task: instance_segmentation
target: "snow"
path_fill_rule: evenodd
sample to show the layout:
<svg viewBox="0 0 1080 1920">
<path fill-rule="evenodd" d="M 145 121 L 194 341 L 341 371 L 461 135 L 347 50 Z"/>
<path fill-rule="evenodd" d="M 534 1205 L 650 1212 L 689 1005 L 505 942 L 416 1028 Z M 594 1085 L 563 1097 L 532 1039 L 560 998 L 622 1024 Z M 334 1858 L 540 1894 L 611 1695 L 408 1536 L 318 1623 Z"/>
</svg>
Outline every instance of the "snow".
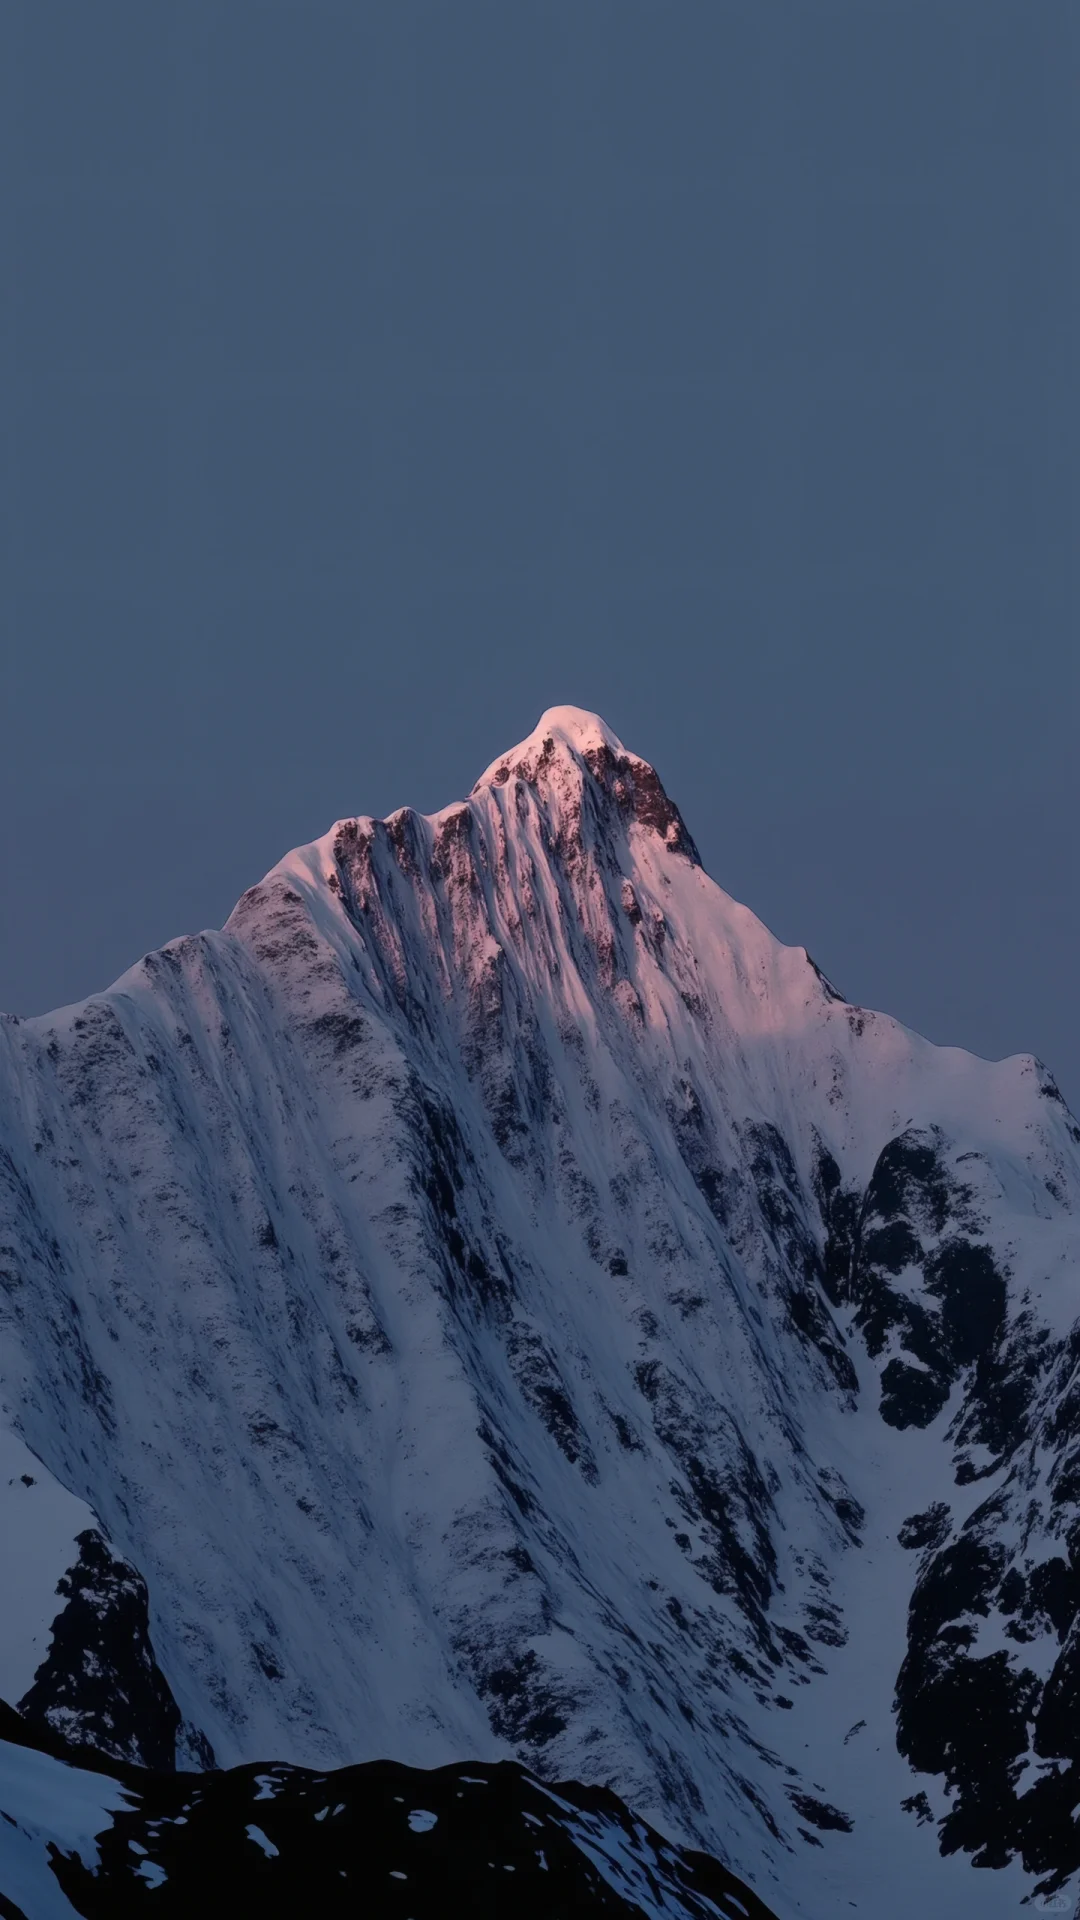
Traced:
<svg viewBox="0 0 1080 1920">
<path fill-rule="evenodd" d="M 0 1030 L 0 1220 L 35 1306 L 0 1321 L 0 1389 L 39 1463 L 41 1494 L 6 1475 L 0 1493 L 23 1529 L 0 1643 L 20 1675 L 38 1651 L 55 1582 L 90 1509 L 148 1581 L 154 1649 L 180 1706 L 226 1765 L 273 1756 L 318 1768 L 386 1756 L 423 1767 L 517 1755 L 549 1777 L 604 1781 L 663 1832 L 718 1853 L 782 1912 L 822 1920 L 856 1901 L 879 1920 L 962 1910 L 972 1868 L 898 1807 L 917 1785 L 944 1811 L 938 1782 L 916 1780 L 895 1752 L 892 1698 L 918 1557 L 895 1543 L 900 1520 L 944 1497 L 958 1526 L 987 1495 L 988 1482 L 957 1487 L 949 1425 L 963 1410 L 965 1384 L 926 1433 L 883 1426 L 873 1363 L 849 1314 L 821 1307 L 860 1387 L 841 1390 L 814 1341 L 795 1338 L 786 1291 L 798 1266 L 765 1204 L 784 1205 L 811 1249 L 823 1239 L 813 1180 L 824 1147 L 848 1190 L 862 1194 L 885 1145 L 907 1128 L 936 1129 L 1010 1289 L 1055 1340 L 1075 1323 L 1080 1172 L 1067 1114 L 1045 1098 L 1031 1057 L 988 1064 L 830 996 L 802 948 L 784 946 L 676 847 L 644 767 L 593 714 L 556 707 L 453 808 L 346 822 L 289 854 L 240 901 L 225 930 L 171 943 L 86 1004 Z M 799 1634 L 823 1595 L 842 1615 L 848 1643 L 766 1661 L 755 1620 Z M 849 1812 L 855 1828 L 805 1847 L 785 1793 L 791 1783 Z M 978 1875 L 981 1912 L 1012 1911 L 1031 1883 L 1015 1870 Z M 853 1546 L 830 1497 L 845 1489 L 868 1509 L 864 1545 Z M 764 1601 L 729 1572 L 740 1555 L 766 1579 Z M 618 795 L 588 772 L 598 754 L 620 765 Z M 790 1155 L 791 1175 L 761 1170 L 773 1139 Z M 919 1302 L 923 1282 L 913 1268 L 896 1289 Z"/>
<path fill-rule="evenodd" d="M 550 737 L 559 745 L 578 755 L 605 747 L 616 755 L 625 755 L 626 751 L 622 743 L 599 715 L 571 706 L 560 706 L 545 710 L 533 731 L 517 748 L 493 761 L 477 782 L 473 792 L 492 784 L 495 775 L 505 767 L 511 771 L 536 759 L 546 739 Z"/>
<path fill-rule="evenodd" d="M 100 1861 L 95 1836 L 111 1826 L 111 1815 L 129 1804 L 121 1785 L 105 1776 L 75 1770 L 44 1754 L 0 1740 L 0 1889 L 32 1920 L 68 1920 L 76 1911 L 62 1892 L 49 1864 L 48 1845 L 54 1842 L 63 1854 L 75 1854 L 92 1869 Z"/>
<path fill-rule="evenodd" d="M 277 1858 L 280 1850 L 274 1844 L 257 1825 L 249 1824 L 244 1828 L 248 1838 L 259 1847 L 267 1858 Z"/>
<path fill-rule="evenodd" d="M 883 1424 L 868 1406 L 832 1438 L 831 1458 L 841 1460 L 846 1481 L 871 1518 L 861 1553 L 847 1557 L 834 1578 L 831 1596 L 840 1603 L 850 1634 L 846 1647 L 821 1650 L 827 1674 L 796 1694 L 788 1718 L 788 1751 L 809 1752 L 820 1797 L 852 1816 L 854 1833 L 819 1831 L 822 1850 L 805 1873 L 814 1880 L 813 1895 L 787 1890 L 791 1914 L 817 1915 L 826 1888 L 837 1911 L 848 1910 L 880 1920 L 904 1920 L 913 1912 L 961 1917 L 972 1909 L 972 1865 L 963 1853 L 941 1857 L 933 1824 L 919 1825 L 900 1803 L 921 1789 L 941 1813 L 947 1808 L 937 1780 L 913 1773 L 898 1754 L 892 1732 L 892 1695 L 906 1648 L 907 1607 L 916 1555 L 900 1546 L 896 1536 L 903 1519 L 940 1497 L 947 1469 L 946 1433 L 956 1405 L 950 1403 L 928 1429 L 898 1431 Z M 977 1906 L 980 1920 L 1013 1920 L 1031 1884 L 1016 1863 L 1005 1870 L 979 1873 Z M 958 1522 L 985 1499 L 994 1482 L 952 1490 Z"/>
<path fill-rule="evenodd" d="M 0 1424 L 0 1537 L 4 1541 L 0 1562 L 0 1699 L 16 1705 L 27 1691 L 51 1644 L 51 1625 L 65 1602 L 57 1596 L 57 1583 L 79 1558 L 76 1536 L 96 1523 L 90 1508 L 66 1490 L 14 1432 Z"/>
<path fill-rule="evenodd" d="M 685 1911 L 683 1904 L 667 1897 L 659 1886 L 653 1869 L 655 1857 L 650 1847 L 627 1834 L 617 1822 L 601 1815 L 587 1815 L 548 1788 L 541 1788 L 566 1817 L 556 1821 L 570 1834 L 576 1845 L 592 1863 L 608 1886 L 633 1909 L 647 1916 L 649 1920 L 669 1920 Z"/>
<path fill-rule="evenodd" d="M 410 1812 L 408 1816 L 408 1825 L 413 1833 L 426 1833 L 434 1828 L 438 1820 L 438 1815 L 428 1810 L 416 1809 Z"/>
</svg>

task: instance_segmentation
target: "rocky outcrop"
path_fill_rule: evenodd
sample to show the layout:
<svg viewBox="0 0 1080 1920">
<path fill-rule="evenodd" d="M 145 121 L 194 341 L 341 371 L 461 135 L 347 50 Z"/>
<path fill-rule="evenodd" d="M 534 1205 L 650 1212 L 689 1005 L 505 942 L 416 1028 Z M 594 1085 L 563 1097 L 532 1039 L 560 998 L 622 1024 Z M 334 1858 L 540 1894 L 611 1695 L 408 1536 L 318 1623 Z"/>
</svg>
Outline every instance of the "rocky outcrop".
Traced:
<svg viewBox="0 0 1080 1920">
<path fill-rule="evenodd" d="M 156 1661 L 150 1639 L 146 1586 L 136 1570 L 113 1555 L 99 1531 L 89 1528 L 78 1537 L 79 1559 L 60 1580 L 56 1596 L 63 1602 L 52 1623 L 49 1650 L 17 1708 L 30 1724 L 44 1724 L 76 1744 L 93 1746 L 104 1754 L 162 1771 L 174 1768 L 181 1716 Z"/>
<path fill-rule="evenodd" d="M 672 1845 L 630 1813 L 612 1792 L 575 1783 L 543 1784 L 514 1763 L 452 1765 L 428 1773 L 383 1761 L 321 1774 L 270 1762 L 207 1775 L 156 1775 L 131 1767 L 87 1775 L 84 1755 L 53 1740 L 40 1752 L 26 1746 L 28 1731 L 0 1703 L 0 1879 L 86 1920 L 188 1920 L 195 1911 L 258 1913 L 261 1920 L 292 1920 L 299 1908 L 329 1917 L 362 1912 L 372 1920 L 442 1920 L 449 1908 L 488 1920 L 511 1911 L 525 1920 L 550 1920 L 555 1913 L 632 1920 L 646 1911 L 661 1911 L 672 1920 L 776 1920 L 771 1909 L 715 1858 Z M 73 1835 L 72 1807 L 89 1797 L 93 1839 Z M 22 1920 L 35 1917 L 0 1894 L 6 1913 Z"/>
</svg>

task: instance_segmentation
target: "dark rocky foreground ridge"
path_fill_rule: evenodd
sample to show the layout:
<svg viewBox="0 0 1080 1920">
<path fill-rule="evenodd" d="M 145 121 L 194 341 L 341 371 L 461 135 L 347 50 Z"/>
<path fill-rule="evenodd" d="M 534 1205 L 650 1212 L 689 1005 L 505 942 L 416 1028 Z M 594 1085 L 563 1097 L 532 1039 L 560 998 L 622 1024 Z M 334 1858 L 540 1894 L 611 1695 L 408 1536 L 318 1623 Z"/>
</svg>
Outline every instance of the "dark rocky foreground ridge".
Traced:
<svg viewBox="0 0 1080 1920">
<path fill-rule="evenodd" d="M 1026 1897 L 1066 1899 L 1080 1869 L 1080 1388 L 1080 1132 L 1044 1068 L 1028 1056 L 990 1065 L 844 1001 L 800 948 L 784 948 L 710 880 L 658 777 L 591 716 L 558 709 L 458 807 L 341 822 L 246 893 L 224 930 L 174 942 L 82 1006 L 0 1028 L 0 1442 L 31 1453 L 0 1480 L 5 1525 L 35 1603 L 0 1615 L 0 1689 L 37 1723 L 140 1763 L 235 1768 L 270 1752 L 313 1775 L 388 1755 L 411 1768 L 515 1760 L 539 1780 L 602 1785 L 684 1847 L 720 1855 L 782 1915 L 1005 1920 Z"/>
<path fill-rule="evenodd" d="M 34 1793 L 24 1792 L 39 1824 L 32 1834 L 5 1813 L 9 1836 L 23 1843 L 17 1865 L 34 1905 L 21 1907 L 3 1891 L 5 1850 L 0 1835 L 0 1920 L 37 1920 L 50 1874 L 69 1911 L 86 1920 L 181 1920 L 224 1913 L 290 1920 L 301 1913 L 386 1920 L 446 1920 L 450 1913 L 481 1920 L 639 1920 L 661 1914 L 671 1920 L 776 1920 L 772 1912 L 736 1877 L 707 1855 L 669 1845 L 603 1788 L 541 1783 L 513 1762 L 449 1766 L 426 1772 L 383 1761 L 322 1773 L 280 1765 L 251 1765 L 222 1772 L 156 1775 L 34 1732 L 0 1702 L 0 1794 L 6 1784 L 4 1763 L 27 1751 L 48 1757 Z M 63 1816 L 73 1768 L 108 1782 L 115 1803 L 90 1844 L 67 1845 Z M 58 1806 L 54 1838 L 40 1807 L 50 1788 Z"/>
</svg>

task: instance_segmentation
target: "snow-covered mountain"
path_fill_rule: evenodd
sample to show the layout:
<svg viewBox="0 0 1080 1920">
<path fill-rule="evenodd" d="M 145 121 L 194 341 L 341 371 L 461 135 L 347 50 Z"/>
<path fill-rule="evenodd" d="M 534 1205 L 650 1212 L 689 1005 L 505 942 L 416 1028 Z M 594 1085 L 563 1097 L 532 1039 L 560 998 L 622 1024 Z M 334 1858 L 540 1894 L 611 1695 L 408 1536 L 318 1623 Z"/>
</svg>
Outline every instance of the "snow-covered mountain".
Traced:
<svg viewBox="0 0 1080 1920">
<path fill-rule="evenodd" d="M 426 1772 L 383 1761 L 321 1773 L 277 1764 L 203 1773 L 153 1773 L 70 1748 L 54 1736 L 36 1734 L 9 1708 L 0 1711 L 0 1920 L 191 1920 L 192 1914 L 258 1914 L 258 1920 L 295 1920 L 298 1912 L 372 1920 L 446 1920 L 448 1911 L 483 1920 L 681 1920 L 777 1920 L 746 1884 L 709 1856 L 667 1844 L 603 1788 L 538 1782 L 514 1762 L 460 1764 Z"/>
<path fill-rule="evenodd" d="M 319 1769 L 383 1757 L 417 1767 L 515 1756 L 542 1779 L 607 1784 L 643 1819 L 729 1863 L 782 1915 L 874 1914 L 1012 1914 L 1037 1884 L 1053 1901 L 1080 1864 L 1080 1134 L 1046 1071 L 1029 1056 L 990 1065 L 843 1001 L 802 949 L 784 947 L 712 882 L 659 778 L 594 716 L 563 707 L 485 772 L 468 800 L 433 815 L 344 820 L 245 893 L 223 931 L 175 941 L 79 1007 L 0 1026 L 0 1384 L 13 1468 L 4 1478 L 18 1568 L 6 1662 L 29 1683 L 15 1705 L 83 1737 L 149 1764 L 171 1739 L 183 1765 L 277 1759 Z M 55 1625 L 43 1598 L 68 1540 L 79 1544 Z"/>
</svg>

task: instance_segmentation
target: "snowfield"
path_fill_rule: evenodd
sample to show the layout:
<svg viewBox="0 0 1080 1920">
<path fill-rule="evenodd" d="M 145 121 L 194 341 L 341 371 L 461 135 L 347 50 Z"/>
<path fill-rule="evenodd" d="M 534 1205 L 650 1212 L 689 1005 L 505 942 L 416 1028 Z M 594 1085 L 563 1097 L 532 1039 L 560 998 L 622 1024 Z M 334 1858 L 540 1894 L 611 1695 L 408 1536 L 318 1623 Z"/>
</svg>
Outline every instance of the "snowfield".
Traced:
<svg viewBox="0 0 1080 1920">
<path fill-rule="evenodd" d="M 1027 1055 L 991 1065 L 845 1002 L 800 948 L 786 948 L 712 881 L 659 778 L 594 716 L 562 707 L 484 774 L 468 800 L 435 814 L 341 821 L 243 895 L 227 925 L 149 954 L 108 992 L 39 1020 L 0 1022 L 0 1392 L 15 1469 L 3 1455 L 5 1515 L 27 1470 L 43 1484 L 0 1596 L 0 1655 L 27 1716 L 150 1765 L 279 1760 L 319 1769 L 386 1757 L 418 1768 L 514 1756 L 542 1779 L 604 1784 L 672 1840 L 716 1854 L 786 1916 L 1016 1915 L 1022 1897 L 1074 1898 L 1080 1800 L 1080 1133 L 1044 1067 Z M 52 1594 L 71 1541 L 85 1540 L 74 1597 Z M 52 1631 L 52 1666 L 30 1665 Z"/>
</svg>

